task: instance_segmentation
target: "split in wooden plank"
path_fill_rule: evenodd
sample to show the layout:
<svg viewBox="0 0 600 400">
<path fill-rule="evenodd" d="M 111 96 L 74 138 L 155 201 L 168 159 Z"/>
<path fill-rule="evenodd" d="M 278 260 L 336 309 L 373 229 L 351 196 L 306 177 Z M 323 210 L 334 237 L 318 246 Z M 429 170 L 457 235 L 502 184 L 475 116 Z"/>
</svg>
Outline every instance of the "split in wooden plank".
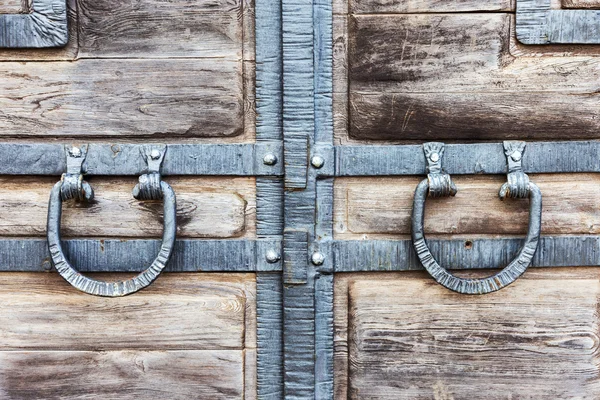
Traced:
<svg viewBox="0 0 600 400">
<path fill-rule="evenodd" d="M 0 131 L 0 136 L 7 137 L 109 137 L 166 138 L 213 137 L 224 138 L 244 134 L 242 61 L 183 59 L 173 60 L 82 60 L 75 62 L 41 63 L 0 63 Z"/>
<path fill-rule="evenodd" d="M 153 284 L 135 295 L 115 299 L 90 296 L 76 290 L 55 273 L 2 273 L 0 277 L 0 302 L 4 305 L 0 309 L 0 350 L 104 351 L 132 349 L 143 350 L 184 350 L 245 349 L 246 342 L 253 349 L 255 340 L 246 336 L 247 314 L 246 306 L 255 308 L 255 274 L 207 274 L 173 273 L 161 275 Z M 89 274 L 97 278 L 110 281 L 123 279 L 123 274 Z M 247 329 L 256 329 L 254 322 Z"/>
<path fill-rule="evenodd" d="M 184 178 L 170 177 L 166 179 L 173 187 L 177 196 L 178 238 L 214 238 L 255 237 L 255 178 L 224 178 L 220 177 Z M 91 178 L 89 180 L 95 191 L 95 200 L 90 204 L 67 202 L 63 205 L 62 230 L 64 237 L 114 237 L 159 238 L 162 234 L 162 201 L 139 201 L 133 198 L 131 192 L 137 182 L 137 178 Z M 58 179 L 53 177 L 0 177 L 0 236 L 44 236 L 46 231 L 47 207 L 50 190 Z"/>
<path fill-rule="evenodd" d="M 514 284 L 503 290 L 486 296 L 465 297 L 444 289 L 424 273 L 343 275 L 336 282 L 336 329 L 336 393 L 347 394 L 347 398 L 415 399 L 444 398 L 468 398 L 477 392 L 485 399 L 504 399 L 515 395 L 536 398 L 599 398 L 600 384 L 598 377 L 598 303 L 600 272 L 594 268 L 575 268 L 546 271 L 529 271 Z"/>
<path fill-rule="evenodd" d="M 335 181 L 334 219 L 335 235 L 337 239 L 388 238 L 410 235 L 410 226 L 413 196 L 416 186 L 424 177 L 381 177 L 377 178 L 340 178 Z M 473 234 L 486 235 L 524 235 L 527 231 L 529 207 L 527 200 L 511 200 L 501 201 L 498 197 L 499 188 L 507 179 L 503 176 L 454 176 L 453 179 L 459 190 L 455 198 L 429 199 L 426 207 L 425 232 L 436 235 L 454 234 L 463 235 Z M 530 179 L 540 187 L 543 197 L 542 234 L 549 235 L 580 234 L 600 234 L 600 215 L 596 200 L 600 195 L 600 174 L 549 174 L 544 175 L 531 175 Z"/>
<path fill-rule="evenodd" d="M 183 399 L 245 399 L 244 390 L 246 385 L 252 386 L 252 382 L 245 381 L 244 376 L 252 379 L 252 375 L 245 368 L 254 368 L 253 364 L 245 365 L 242 350 L 139 351 L 133 350 L 98 352 L 68 351 L 0 351 L 0 398 L 5 399 L 42 398 L 47 399 L 76 399 L 91 398 L 130 399 L 138 398 Z"/>
<path fill-rule="evenodd" d="M 544 139 L 558 136 L 571 138 L 595 138 L 600 127 L 600 101 L 596 95 L 600 58 L 592 54 L 552 57 L 529 56 L 525 53 L 511 55 L 511 34 L 513 19 L 510 14 L 468 14 L 374 15 L 357 15 L 350 18 L 348 55 L 349 75 L 349 137 L 360 140 L 497 140 L 509 137 L 524 139 Z"/>
</svg>

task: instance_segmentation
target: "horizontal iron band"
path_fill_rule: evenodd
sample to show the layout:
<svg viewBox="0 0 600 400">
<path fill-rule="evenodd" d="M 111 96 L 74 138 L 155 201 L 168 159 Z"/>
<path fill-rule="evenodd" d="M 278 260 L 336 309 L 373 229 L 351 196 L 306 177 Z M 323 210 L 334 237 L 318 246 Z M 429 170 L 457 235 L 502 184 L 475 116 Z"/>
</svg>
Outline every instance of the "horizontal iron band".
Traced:
<svg viewBox="0 0 600 400">
<path fill-rule="evenodd" d="M 426 162 L 421 145 L 366 145 L 362 146 L 348 145 L 334 146 L 318 143 L 312 150 L 312 156 L 318 155 L 324 158 L 324 165 L 316 172 L 321 176 L 383 176 L 406 175 L 426 175 Z M 573 141 L 571 142 L 527 142 L 527 149 L 522 159 L 524 173 L 567 173 L 600 172 L 600 141 Z M 480 143 L 478 144 L 445 144 L 444 171 L 450 174 L 507 174 L 506 159 L 502 143 Z"/>
<path fill-rule="evenodd" d="M 254 144 L 169 144 L 161 170 L 161 175 L 218 175 L 241 176 L 283 176 L 282 145 L 277 142 L 261 142 Z M 0 175 L 53 175 L 60 176 L 66 169 L 64 144 L 42 144 L 0 143 Z M 100 144 L 90 143 L 83 168 L 86 175 L 140 175 L 147 172 L 146 160 L 139 154 L 143 144 Z M 276 162 L 267 164 L 263 161 L 267 155 L 274 155 Z"/>
<path fill-rule="evenodd" d="M 404 271 L 423 270 L 409 239 L 393 241 L 389 240 L 336 240 L 331 243 L 334 260 L 334 272 Z M 507 265 L 518 252 L 523 243 L 523 239 L 503 238 L 499 239 L 426 240 L 432 253 L 441 265 L 449 269 L 500 269 Z M 555 237 L 541 237 L 537 251 L 534 256 L 531 267 L 600 266 L 600 236 L 557 236 Z"/>
<path fill-rule="evenodd" d="M 282 271 L 281 259 L 271 263 L 266 260 L 267 251 L 274 251 L 281 255 L 281 239 L 240 240 L 195 240 L 176 240 L 172 257 L 165 270 L 167 272 L 235 272 Z M 139 272 L 151 263 L 160 249 L 161 240 L 126 240 L 73 239 L 62 241 L 65 254 L 79 272 Z M 31 272 L 46 271 L 50 269 L 50 256 L 46 239 L 1 239 L 0 244 L 0 272 Z"/>
</svg>

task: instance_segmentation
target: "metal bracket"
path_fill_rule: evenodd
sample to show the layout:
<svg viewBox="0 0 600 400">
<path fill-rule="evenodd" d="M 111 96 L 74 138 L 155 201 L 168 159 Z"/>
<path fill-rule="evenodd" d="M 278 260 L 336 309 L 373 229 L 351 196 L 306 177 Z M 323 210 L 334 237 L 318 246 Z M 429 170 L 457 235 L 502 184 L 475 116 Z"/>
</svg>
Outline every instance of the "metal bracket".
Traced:
<svg viewBox="0 0 600 400">
<path fill-rule="evenodd" d="M 66 162 L 66 173 L 63 174 L 61 178 L 62 184 L 60 190 L 61 200 L 66 201 L 70 199 L 75 199 L 78 201 L 89 201 L 93 199 L 94 195 L 93 189 L 87 182 L 83 180 L 83 164 L 86 158 L 88 149 L 88 144 L 80 147 L 72 146 L 65 146 Z"/>
<path fill-rule="evenodd" d="M 538 44 L 600 44 L 600 10 L 556 9 L 552 9 L 552 0 L 517 0 L 516 33 L 517 38 L 521 43 L 531 45 Z"/>
<path fill-rule="evenodd" d="M 62 47 L 68 43 L 68 21 L 66 0 L 33 0 L 31 6 L 31 12 L 28 14 L 4 14 L 0 15 L 0 48 L 39 48 Z"/>
</svg>

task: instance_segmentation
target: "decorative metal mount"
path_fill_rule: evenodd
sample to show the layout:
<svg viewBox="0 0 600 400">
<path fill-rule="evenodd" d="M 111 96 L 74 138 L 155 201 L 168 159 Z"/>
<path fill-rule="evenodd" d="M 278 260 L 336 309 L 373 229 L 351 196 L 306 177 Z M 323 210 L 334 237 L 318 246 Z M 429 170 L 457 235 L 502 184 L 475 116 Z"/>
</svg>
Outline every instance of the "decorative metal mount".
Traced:
<svg viewBox="0 0 600 400">
<path fill-rule="evenodd" d="M 429 173 L 428 178 L 422 181 L 417 187 L 414 198 L 412 218 L 412 235 L 413 245 L 419 259 L 424 267 L 435 280 L 445 287 L 456 292 L 466 294 L 484 294 L 496 291 L 510 284 L 522 275 L 530 264 L 537 248 L 541 229 L 542 198 L 539 188 L 529 180 L 522 170 L 521 161 L 525 146 L 524 142 L 504 141 L 504 148 L 508 164 L 508 182 L 502 186 L 499 197 L 522 198 L 529 197 L 530 201 L 529 227 L 525 242 L 516 258 L 499 273 L 484 279 L 468 279 L 455 276 L 439 265 L 431 253 L 424 236 L 424 219 L 425 203 L 427 195 L 434 197 L 447 197 L 456 195 L 456 189 L 449 175 L 442 172 L 441 163 L 444 147 L 443 143 L 427 143 L 423 146 L 427 160 Z"/>
<path fill-rule="evenodd" d="M 53 265 L 62 277 L 74 287 L 86 293 L 106 297 L 115 297 L 127 295 L 138 291 L 148 286 L 155 280 L 165 267 L 171 256 L 175 242 L 176 230 L 176 198 L 173 190 L 167 183 L 160 180 L 160 167 L 166 151 L 166 146 L 156 147 L 147 146 L 143 152 L 148 163 L 148 174 L 140 176 L 140 183 L 134 188 L 134 197 L 145 200 L 163 199 L 164 219 L 163 238 L 159 253 L 150 266 L 134 278 L 122 281 L 109 283 L 89 278 L 82 275 L 69 263 L 64 254 L 61 242 L 60 229 L 62 206 L 62 202 L 73 199 L 77 201 L 90 201 L 93 197 L 93 191 L 90 185 L 84 181 L 82 168 L 87 152 L 87 146 L 83 148 L 71 147 L 65 148 L 67 157 L 67 171 L 59 182 L 52 188 L 49 204 L 47 230 L 48 245 Z"/>
<path fill-rule="evenodd" d="M 62 47 L 68 43 L 68 21 L 66 0 L 33 0 L 31 6 L 31 12 L 27 14 L 4 14 L 0 15 L 0 48 L 39 48 Z"/>
<path fill-rule="evenodd" d="M 516 36 L 521 43 L 531 45 L 538 44 L 600 44 L 600 10 L 556 9 L 552 9 L 552 0 L 517 0 L 516 27 Z"/>
</svg>

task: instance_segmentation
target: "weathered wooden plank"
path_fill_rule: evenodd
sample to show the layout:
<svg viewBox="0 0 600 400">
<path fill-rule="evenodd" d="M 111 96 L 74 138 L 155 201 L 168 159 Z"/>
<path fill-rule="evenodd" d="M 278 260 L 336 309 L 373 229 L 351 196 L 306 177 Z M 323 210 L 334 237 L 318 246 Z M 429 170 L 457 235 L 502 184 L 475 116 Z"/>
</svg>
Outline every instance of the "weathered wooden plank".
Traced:
<svg viewBox="0 0 600 400">
<path fill-rule="evenodd" d="M 147 138 L 224 137 L 239 136 L 244 132 L 243 119 L 242 61 L 189 59 L 173 60 L 81 60 L 77 62 L 45 63 L 0 63 L 0 132 L 0 136 L 26 136 L 39 138 L 45 136 L 76 137 L 143 137 Z"/>
<path fill-rule="evenodd" d="M 252 237 L 255 233 L 255 178 L 219 178 L 205 177 L 201 178 L 167 178 L 177 194 L 178 237 L 213 237 L 217 238 Z M 140 201 L 134 199 L 130 193 L 137 182 L 136 177 L 126 178 L 100 179 L 92 178 L 91 183 L 95 191 L 95 200 L 90 204 L 68 202 L 63 204 L 62 231 L 65 236 L 92 237 L 160 237 L 162 233 L 162 202 Z M 50 191 L 57 179 L 53 177 L 0 177 L 0 236 L 44 236 L 46 232 L 47 206 Z"/>
<path fill-rule="evenodd" d="M 431 138 L 459 140 L 504 139 L 511 137 L 545 139 L 557 135 L 570 138 L 594 138 L 599 126 L 597 88 L 595 84 L 600 78 L 597 57 L 583 55 L 568 57 L 515 57 L 509 53 L 512 17 L 508 14 L 475 14 L 459 14 L 419 15 L 359 15 L 351 18 L 349 40 L 350 118 L 349 137 L 355 139 L 398 140 L 427 140 Z M 530 107 L 541 103 L 544 107 Z M 558 118 L 568 114 L 570 118 Z"/>
<path fill-rule="evenodd" d="M 11 14 L 24 13 L 28 12 L 28 2 L 25 0 L 0 0 L 0 14 Z"/>
<path fill-rule="evenodd" d="M 597 398 L 600 394 L 598 375 L 598 301 L 600 272 L 596 269 L 558 269 L 549 274 L 538 271 L 527 272 L 515 285 L 493 294 L 468 298 L 448 291 L 423 274 L 386 274 L 355 277 L 348 285 L 348 334 L 349 362 L 348 399 L 376 398 L 381 399 L 470 398 L 474 392 L 487 399 L 505 399 L 512 396 L 539 398 Z"/>
<path fill-rule="evenodd" d="M 255 304 L 253 284 L 254 274 L 167 274 L 160 277 L 151 286 L 135 295 L 116 299 L 110 299 L 87 295 L 74 289 L 57 274 L 25 273 L 0 273 L 0 298 L 3 305 L 0 309 L 0 320 L 4 321 L 0 329 L 0 350 L 36 350 L 101 351 L 131 349 L 184 350 L 243 349 L 245 345 L 245 319 L 247 304 Z M 100 279 L 110 280 L 123 279 L 123 274 L 91 274 Z"/>
<path fill-rule="evenodd" d="M 336 178 L 334 209 L 336 238 L 345 239 L 374 238 L 390 238 L 410 234 L 410 222 L 414 189 L 423 178 L 415 177 L 381 177 L 377 178 Z M 523 234 L 527 232 L 528 216 L 528 201 L 501 201 L 498 197 L 499 188 L 507 179 L 502 176 L 456 176 L 452 178 L 459 189 L 456 197 L 449 199 L 428 199 L 426 208 L 425 231 L 429 234 Z M 543 197 L 542 234 L 598 234 L 600 230 L 600 215 L 597 210 L 596 199 L 600 194 L 599 177 L 595 174 L 550 174 L 546 175 L 531 175 L 530 179 L 540 187 Z"/>
<path fill-rule="evenodd" d="M 561 4 L 562 8 L 586 9 L 596 9 L 600 8 L 600 0 L 561 0 Z"/>
<path fill-rule="evenodd" d="M 0 48 L 0 61 L 26 61 L 43 60 L 47 61 L 60 60 L 74 60 L 77 56 L 78 47 L 77 24 L 77 7 L 76 0 L 66 0 L 69 36 L 67 46 L 60 48 L 26 49 L 4 48 Z M 18 3 L 23 4 L 18 8 L 25 10 L 29 10 L 29 0 L 0 0 L 0 14 L 8 11 L 2 11 L 2 4 L 11 4 L 16 5 L 12 7 L 13 11 Z"/>
<path fill-rule="evenodd" d="M 252 385 L 252 381 L 244 382 L 244 375 L 251 377 L 250 372 L 243 369 L 252 366 L 244 363 L 242 350 L 137 351 L 131 350 L 103 352 L 75 351 L 34 351 L 30 352 L 18 351 L 0 351 L 0 397 L 7 399 L 42 398 L 47 399 L 79 399 L 92 398 L 128 399 L 137 398 L 183 399 L 244 399 L 244 390 L 246 385 Z"/>
<path fill-rule="evenodd" d="M 474 0 L 460 0 L 456 1 L 438 0 L 349 0 L 351 13 L 358 14 L 371 14 L 394 13 L 404 14 L 415 13 L 457 13 L 464 12 L 493 11 L 497 12 L 504 11 L 514 11 L 514 1 L 508 0 L 490 0 L 486 1 Z"/>
<path fill-rule="evenodd" d="M 243 0 L 214 0 L 191 2 L 184 0 L 169 1 L 165 0 L 153 0 L 140 2 L 130 1 L 96 0 L 77 0 L 79 11 L 79 36 L 80 48 L 79 57 L 84 58 L 111 57 L 141 57 L 145 58 L 164 57 L 202 57 L 225 58 L 238 60 L 242 58 L 243 24 L 241 17 Z"/>
</svg>

